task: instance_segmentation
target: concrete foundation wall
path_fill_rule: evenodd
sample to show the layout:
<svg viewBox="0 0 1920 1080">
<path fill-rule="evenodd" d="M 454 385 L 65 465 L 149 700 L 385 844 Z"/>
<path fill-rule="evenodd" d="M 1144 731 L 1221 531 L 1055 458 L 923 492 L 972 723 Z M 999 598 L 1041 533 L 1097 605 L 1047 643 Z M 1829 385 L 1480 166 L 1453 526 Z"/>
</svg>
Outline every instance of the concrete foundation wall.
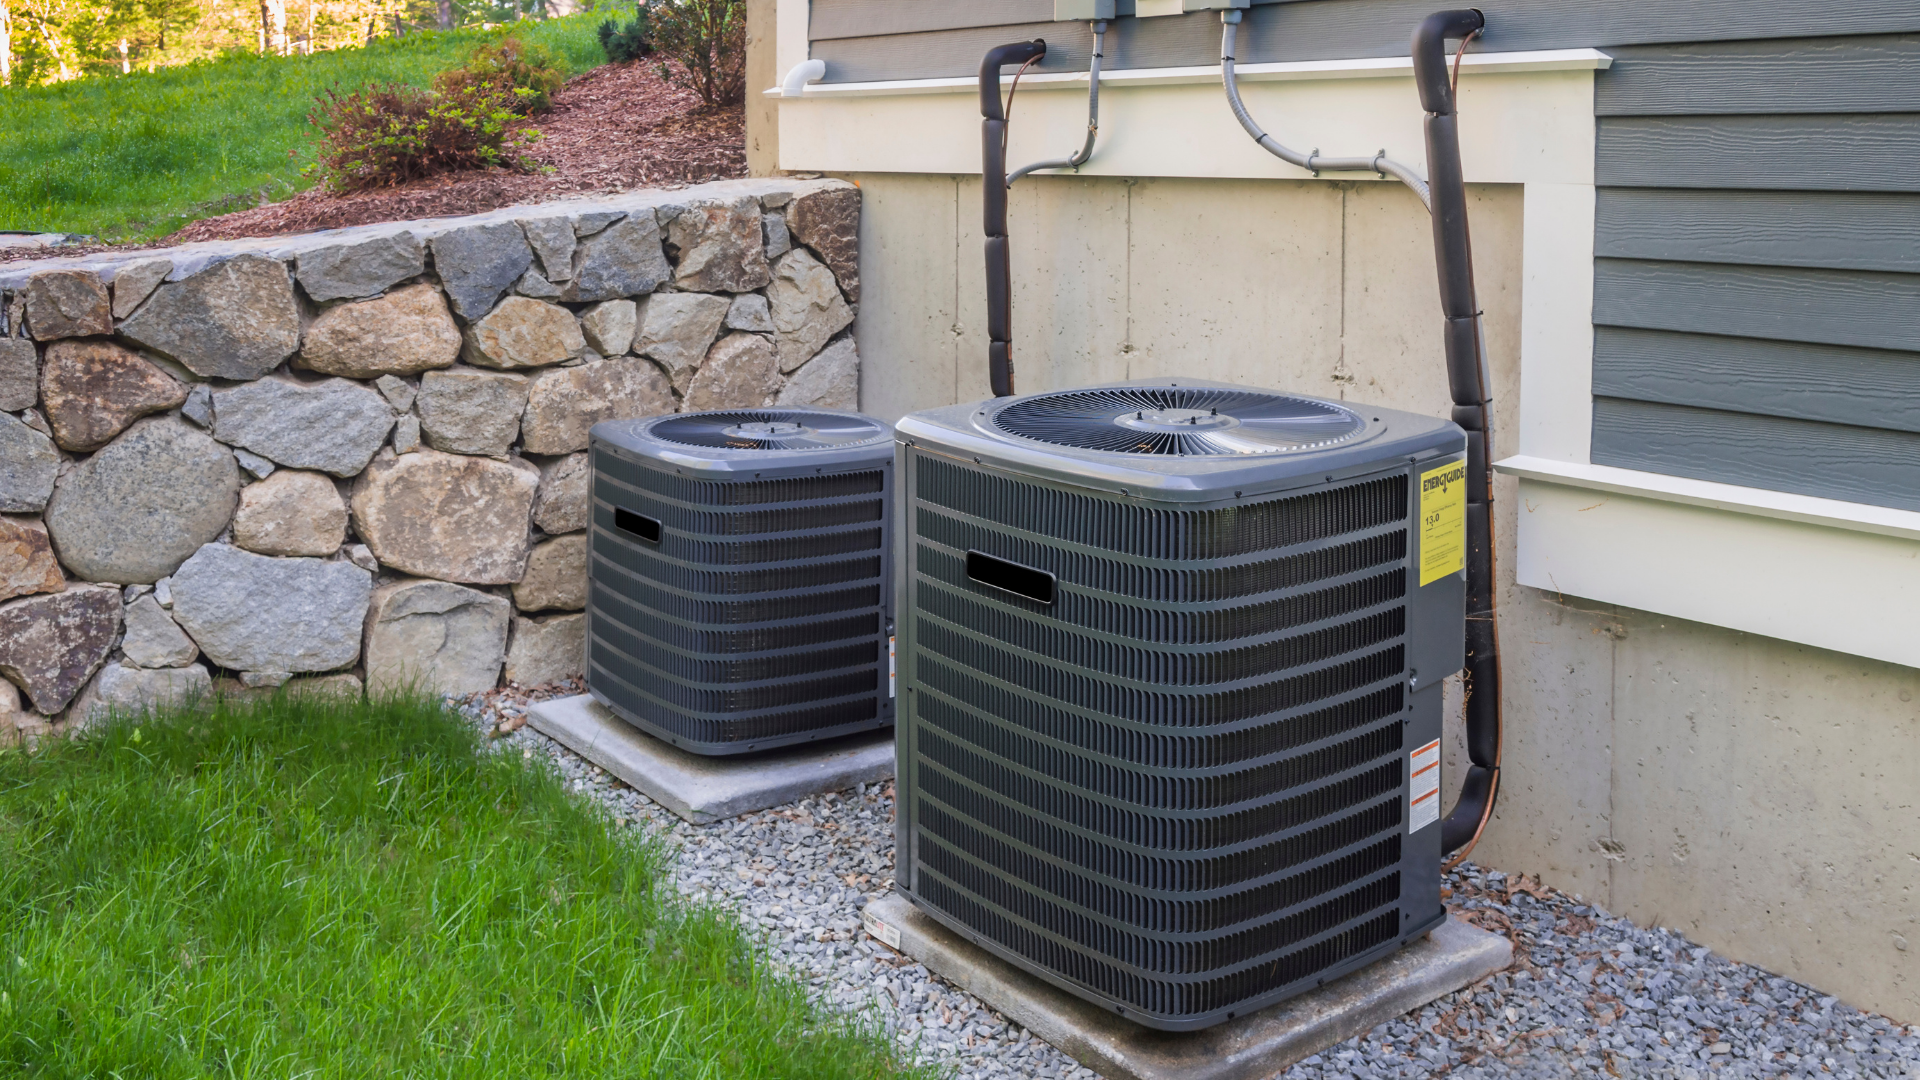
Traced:
<svg viewBox="0 0 1920 1080">
<path fill-rule="evenodd" d="M 1512 584 L 1515 518 L 1526 511 L 1506 478 L 1498 486 L 1507 731 L 1503 798 L 1476 860 L 1534 874 L 1644 923 L 1671 926 L 1706 944 L 1911 1023 L 1920 1015 L 1920 826 L 1914 810 L 1920 771 L 1920 672 Z M 1019 390 L 1029 392 L 1128 378 L 1175 374 L 1240 382 L 1442 415 L 1447 405 L 1428 217 L 1397 184 L 1290 181 L 1032 177 L 1012 191 L 1015 356 Z M 979 178 L 861 173 L 863 293 L 858 331 L 862 409 L 883 418 L 987 396 Z M 1479 292 L 1487 314 L 1500 431 L 1516 431 L 1523 193 L 1518 186 L 1483 186 L 1470 191 Z M 1445 767 L 1456 778 L 1462 756 L 1457 740 Z"/>
</svg>

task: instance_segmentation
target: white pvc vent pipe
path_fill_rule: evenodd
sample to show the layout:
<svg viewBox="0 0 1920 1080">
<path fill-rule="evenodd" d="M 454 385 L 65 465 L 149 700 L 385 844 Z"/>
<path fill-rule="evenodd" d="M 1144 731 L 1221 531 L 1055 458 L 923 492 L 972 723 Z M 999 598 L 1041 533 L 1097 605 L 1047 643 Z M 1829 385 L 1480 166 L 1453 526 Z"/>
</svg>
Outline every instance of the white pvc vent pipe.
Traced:
<svg viewBox="0 0 1920 1080">
<path fill-rule="evenodd" d="M 809 59 L 793 67 L 787 74 L 782 84 L 781 93 L 782 98 L 798 98 L 803 96 L 805 84 L 824 78 L 827 71 L 825 61 L 818 59 Z"/>
</svg>

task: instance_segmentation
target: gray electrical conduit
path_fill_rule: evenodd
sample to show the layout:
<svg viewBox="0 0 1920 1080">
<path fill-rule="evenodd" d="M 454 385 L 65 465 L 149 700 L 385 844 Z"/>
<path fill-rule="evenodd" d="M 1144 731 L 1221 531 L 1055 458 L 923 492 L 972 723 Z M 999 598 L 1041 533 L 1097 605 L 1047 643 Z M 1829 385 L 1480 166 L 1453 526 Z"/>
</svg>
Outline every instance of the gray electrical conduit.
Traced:
<svg viewBox="0 0 1920 1080">
<path fill-rule="evenodd" d="M 1043 169 L 1077 169 L 1089 160 L 1094 148 L 1098 131 L 1099 86 L 1104 37 L 1107 27 L 1107 22 L 1099 21 L 1092 24 L 1094 43 L 1090 66 L 1089 119 L 1085 143 L 1081 149 L 1067 158 L 1038 162 L 1024 166 L 1009 175 L 1006 182 L 1008 187 L 1025 175 Z"/>
<path fill-rule="evenodd" d="M 1223 32 L 1221 51 L 1222 75 L 1228 101 L 1237 120 L 1258 145 L 1285 161 L 1319 175 L 1320 171 L 1370 171 L 1398 180 L 1413 190 L 1431 212 L 1431 200 L 1428 183 L 1408 166 L 1390 159 L 1383 150 L 1370 157 L 1324 157 L 1316 151 L 1303 154 L 1277 142 L 1254 121 L 1242 101 L 1237 87 L 1235 44 L 1242 13 L 1239 9 L 1222 11 Z"/>
</svg>

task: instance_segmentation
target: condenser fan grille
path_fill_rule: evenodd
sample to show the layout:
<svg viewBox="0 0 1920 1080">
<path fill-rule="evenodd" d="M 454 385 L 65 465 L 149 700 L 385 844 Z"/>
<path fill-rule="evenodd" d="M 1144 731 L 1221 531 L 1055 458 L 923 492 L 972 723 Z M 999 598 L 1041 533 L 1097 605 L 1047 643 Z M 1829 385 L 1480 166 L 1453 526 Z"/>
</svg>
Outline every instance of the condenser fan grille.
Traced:
<svg viewBox="0 0 1920 1080">
<path fill-rule="evenodd" d="M 992 415 L 992 424 L 1008 434 L 1060 446 L 1121 453 L 1173 456 L 1211 456 L 1280 453 L 1328 446 L 1353 438 L 1365 428 L 1358 415 L 1329 403 L 1262 392 L 1223 388 L 1169 386 L 1089 389 L 1038 395 L 1013 402 Z"/>
<path fill-rule="evenodd" d="M 788 410 L 740 410 L 724 412 L 706 412 L 666 418 L 653 425 L 649 433 L 663 441 L 698 447 L 766 451 L 788 451 L 845 448 L 889 439 L 890 432 L 877 422 L 865 418 Z"/>
</svg>

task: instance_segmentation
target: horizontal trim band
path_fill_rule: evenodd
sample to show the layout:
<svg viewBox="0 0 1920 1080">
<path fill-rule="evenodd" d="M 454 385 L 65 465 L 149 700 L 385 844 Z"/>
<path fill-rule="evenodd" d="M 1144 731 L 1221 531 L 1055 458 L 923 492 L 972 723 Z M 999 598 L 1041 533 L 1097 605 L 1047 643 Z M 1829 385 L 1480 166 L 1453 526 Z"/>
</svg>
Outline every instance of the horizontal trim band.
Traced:
<svg viewBox="0 0 1920 1080">
<path fill-rule="evenodd" d="M 1242 82 L 1323 81 L 1376 78 L 1412 78 L 1412 64 L 1410 56 L 1247 64 L 1236 68 Z M 1462 75 L 1609 69 L 1613 58 L 1593 48 L 1523 52 L 1467 54 L 1461 62 Z M 978 92 L 977 77 L 807 84 L 802 96 L 808 99 L 966 93 Z M 1102 88 L 1219 84 L 1221 76 L 1219 65 L 1105 70 L 1101 77 Z M 1030 74 L 1020 80 L 1021 89 L 1085 91 L 1090 77 L 1086 72 Z M 781 97 L 780 86 L 762 91 L 765 96 Z"/>
<path fill-rule="evenodd" d="M 1600 491 L 1906 539 L 1920 539 L 1920 512 L 1916 512 L 1593 464 L 1576 463 L 1529 456 L 1514 456 L 1495 463 L 1498 472 L 1516 477 Z"/>
</svg>

